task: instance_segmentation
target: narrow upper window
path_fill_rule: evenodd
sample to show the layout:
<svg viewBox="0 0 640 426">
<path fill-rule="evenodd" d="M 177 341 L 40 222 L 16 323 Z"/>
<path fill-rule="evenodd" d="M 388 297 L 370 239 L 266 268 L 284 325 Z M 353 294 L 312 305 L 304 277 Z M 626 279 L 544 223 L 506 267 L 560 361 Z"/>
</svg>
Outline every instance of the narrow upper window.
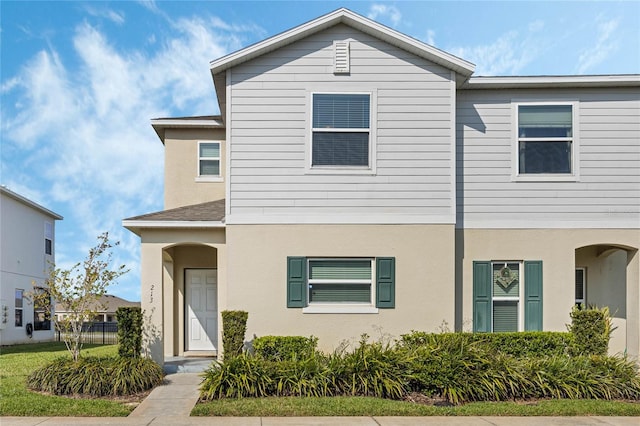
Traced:
<svg viewBox="0 0 640 426">
<path fill-rule="evenodd" d="M 15 324 L 14 322 L 15 327 L 23 327 L 23 304 L 24 290 L 20 289 L 16 289 L 15 292 Z"/>
<path fill-rule="evenodd" d="M 556 175 L 573 175 L 574 138 L 573 109 L 572 105 L 518 105 L 518 175 L 525 175 L 547 174 Z"/>
<path fill-rule="evenodd" d="M 50 255 L 52 255 L 53 251 L 53 224 L 50 222 L 45 222 L 45 254 Z"/>
<path fill-rule="evenodd" d="M 370 94 L 313 94 L 312 150 L 311 167 L 335 167 L 368 168 L 370 164 Z"/>
<path fill-rule="evenodd" d="M 199 142 L 198 163 L 198 176 L 207 176 L 216 177 L 220 176 L 220 142 Z"/>
</svg>

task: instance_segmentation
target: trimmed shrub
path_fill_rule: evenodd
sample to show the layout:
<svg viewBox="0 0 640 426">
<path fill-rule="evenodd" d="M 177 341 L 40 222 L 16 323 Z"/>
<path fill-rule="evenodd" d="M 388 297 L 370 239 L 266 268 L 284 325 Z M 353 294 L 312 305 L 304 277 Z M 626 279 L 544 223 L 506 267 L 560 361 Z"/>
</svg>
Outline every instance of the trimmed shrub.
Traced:
<svg viewBox="0 0 640 426">
<path fill-rule="evenodd" d="M 573 336 L 574 342 L 570 352 L 574 355 L 599 355 L 603 356 L 607 354 L 610 337 L 613 330 L 612 323 L 608 307 L 600 308 L 591 307 L 586 309 L 581 309 L 574 307 L 570 314 L 572 321 L 569 330 Z"/>
<path fill-rule="evenodd" d="M 141 353 L 142 337 L 142 328 L 143 318 L 141 308 L 137 307 L 119 307 L 116 312 L 118 324 L 118 342 L 119 340 L 118 354 L 120 357 L 139 358 Z"/>
<path fill-rule="evenodd" d="M 226 360 L 242 354 L 242 352 L 246 330 L 246 325 L 248 317 L 248 312 L 244 311 L 221 311 L 222 319 L 223 333 L 222 337 L 223 341 L 223 355 Z"/>
<path fill-rule="evenodd" d="M 253 346 L 256 355 L 268 360 L 277 361 L 306 358 L 311 356 L 315 353 L 318 339 L 312 336 L 308 337 L 300 336 L 262 336 L 254 339 Z"/>
<path fill-rule="evenodd" d="M 96 397 L 109 396 L 130 395 L 148 390 L 160 384 L 164 376 L 162 368 L 155 362 L 147 358 L 91 357 L 85 357 L 75 362 L 71 359 L 65 358 L 58 359 L 34 371 L 27 379 L 27 386 L 33 390 L 46 392 L 57 395 L 82 395 Z"/>
<path fill-rule="evenodd" d="M 564 355 L 568 353 L 573 341 L 572 333 L 562 332 L 516 332 L 494 333 L 428 333 L 416 331 L 402 335 L 398 345 L 411 347 L 424 346 L 437 347 L 453 345 L 479 343 L 490 353 L 499 353 L 513 356 L 518 358 L 523 357 L 539 357 Z"/>
</svg>

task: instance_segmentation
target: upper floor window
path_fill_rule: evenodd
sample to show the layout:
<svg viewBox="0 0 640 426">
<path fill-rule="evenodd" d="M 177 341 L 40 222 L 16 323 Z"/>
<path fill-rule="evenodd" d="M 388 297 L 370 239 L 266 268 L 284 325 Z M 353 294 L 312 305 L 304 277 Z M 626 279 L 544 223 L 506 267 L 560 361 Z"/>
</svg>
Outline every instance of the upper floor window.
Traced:
<svg viewBox="0 0 640 426">
<path fill-rule="evenodd" d="M 50 255 L 54 254 L 53 253 L 53 224 L 50 222 L 45 222 L 45 254 Z"/>
<path fill-rule="evenodd" d="M 574 171 L 574 139 L 573 106 L 569 104 L 528 105 L 522 104 L 517 106 L 518 156 L 518 175 L 540 175 L 544 174 L 557 175 L 572 175 Z"/>
<path fill-rule="evenodd" d="M 199 142 L 198 147 L 198 176 L 203 177 L 220 177 L 220 142 Z"/>
<path fill-rule="evenodd" d="M 370 124 L 371 94 L 343 94 L 313 93 L 312 120 L 311 167 L 370 168 L 371 122 Z"/>
</svg>

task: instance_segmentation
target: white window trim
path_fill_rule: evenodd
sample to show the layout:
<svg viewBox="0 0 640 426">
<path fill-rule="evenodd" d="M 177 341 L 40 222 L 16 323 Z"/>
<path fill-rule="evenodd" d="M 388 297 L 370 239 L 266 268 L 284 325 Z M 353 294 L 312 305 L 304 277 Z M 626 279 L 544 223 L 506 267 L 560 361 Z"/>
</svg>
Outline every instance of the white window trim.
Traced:
<svg viewBox="0 0 640 426">
<path fill-rule="evenodd" d="M 494 301 L 517 301 L 518 305 L 518 320 L 517 331 L 520 332 L 524 331 L 524 299 L 525 295 L 524 288 L 525 290 L 523 261 L 519 260 L 495 260 L 491 262 L 491 274 L 492 278 L 491 287 L 491 317 L 490 315 L 491 323 L 491 333 L 495 332 L 494 329 L 493 319 Z M 510 296 L 501 296 L 495 297 L 493 294 L 493 270 L 494 264 L 510 264 L 518 264 L 519 288 L 518 297 Z"/>
<path fill-rule="evenodd" d="M 377 91 L 356 91 L 340 92 L 315 90 L 307 92 L 307 140 L 305 152 L 305 174 L 346 175 L 376 175 L 376 154 L 377 150 L 376 145 L 377 138 L 376 134 L 377 122 Z M 314 128 L 313 127 L 313 96 L 316 94 L 357 95 L 369 95 L 370 102 L 369 109 L 370 119 L 368 132 L 369 134 L 369 166 L 312 166 L 312 145 Z M 340 132 L 366 132 L 366 129 L 321 129 L 327 132 L 333 131 Z"/>
<path fill-rule="evenodd" d="M 512 100 L 511 120 L 512 126 L 512 150 L 511 181 L 534 182 L 576 182 L 580 180 L 579 161 L 580 146 L 579 141 L 579 102 L 576 100 L 556 101 L 542 101 Z M 519 127 L 518 116 L 519 106 L 535 106 L 537 105 L 541 106 L 550 105 L 570 105 L 572 108 L 572 133 L 571 144 L 572 154 L 572 174 L 519 174 Z M 570 138 L 547 138 L 548 141 L 559 140 L 566 140 Z"/>
<path fill-rule="evenodd" d="M 575 298 L 575 289 L 574 292 L 574 304 L 576 304 L 581 303 L 582 307 L 586 309 L 587 291 L 587 272 L 586 267 L 575 267 L 576 271 L 581 270 L 583 274 L 582 287 L 583 285 L 583 299 L 579 299 Z"/>
<path fill-rule="evenodd" d="M 311 261 L 322 260 L 367 260 L 371 262 L 371 280 L 341 280 L 341 283 L 346 282 L 360 284 L 369 284 L 371 287 L 371 296 L 370 303 L 313 303 L 309 301 L 309 284 L 320 282 L 327 282 L 327 280 L 314 280 L 307 278 L 305 290 L 307 301 L 306 305 L 301 311 L 306 314 L 376 314 L 380 310 L 375 306 L 376 296 L 375 292 L 376 288 L 375 282 L 376 272 L 375 268 L 376 266 L 375 258 L 363 257 L 343 257 L 339 258 L 323 257 L 311 257 L 306 259 L 307 265 L 307 271 L 310 271 L 309 264 Z"/>
<path fill-rule="evenodd" d="M 197 175 L 195 179 L 196 182 L 223 182 L 222 171 L 222 146 L 223 141 L 217 140 L 199 140 L 197 143 L 197 162 L 196 166 L 197 170 Z M 219 146 L 219 157 L 217 158 L 219 162 L 219 175 L 201 175 L 200 166 L 200 159 L 217 159 L 212 157 L 200 157 L 200 145 L 206 143 L 217 143 Z"/>
</svg>

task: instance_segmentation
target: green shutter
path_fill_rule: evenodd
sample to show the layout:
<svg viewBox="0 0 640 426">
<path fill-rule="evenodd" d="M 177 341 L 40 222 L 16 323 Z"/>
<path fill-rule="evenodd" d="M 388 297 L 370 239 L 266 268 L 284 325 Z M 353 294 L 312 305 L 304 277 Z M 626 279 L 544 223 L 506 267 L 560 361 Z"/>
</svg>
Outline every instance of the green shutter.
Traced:
<svg viewBox="0 0 640 426">
<path fill-rule="evenodd" d="M 492 277 L 491 262 L 485 261 L 473 261 L 473 332 L 491 332 L 491 303 L 492 299 L 491 292 Z"/>
<path fill-rule="evenodd" d="M 395 257 L 388 257 L 384 258 L 376 258 L 376 308 L 395 308 Z"/>
<path fill-rule="evenodd" d="M 542 261 L 524 261 L 525 297 L 525 331 L 542 331 L 542 318 L 543 314 L 542 303 L 543 284 Z"/>
<path fill-rule="evenodd" d="M 287 257 L 287 308 L 303 308 L 306 304 L 306 282 L 307 278 L 306 269 L 306 257 Z"/>
</svg>

